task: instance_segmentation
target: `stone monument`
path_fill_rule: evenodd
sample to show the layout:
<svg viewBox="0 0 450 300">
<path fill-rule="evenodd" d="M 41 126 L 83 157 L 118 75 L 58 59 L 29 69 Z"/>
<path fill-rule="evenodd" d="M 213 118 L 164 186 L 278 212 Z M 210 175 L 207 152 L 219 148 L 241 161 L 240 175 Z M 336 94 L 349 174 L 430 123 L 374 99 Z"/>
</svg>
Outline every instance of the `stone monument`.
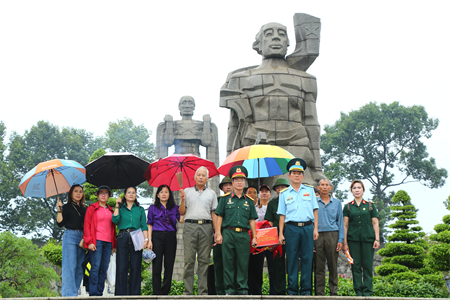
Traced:
<svg viewBox="0 0 450 300">
<path fill-rule="evenodd" d="M 276 23 L 269 23 L 261 27 L 252 48 L 262 55 L 262 63 L 258 66 L 253 66 L 239 69 L 230 73 L 220 91 L 220 106 L 230 109 L 230 119 L 228 127 L 227 148 L 227 156 L 236 149 L 255 144 L 258 138 L 258 133 L 265 133 L 267 144 L 280 146 L 292 153 L 296 157 L 301 157 L 307 162 L 308 168 L 305 173 L 304 183 L 315 184 L 323 177 L 320 155 L 320 127 L 317 116 L 316 107 L 317 89 L 315 77 L 305 72 L 319 54 L 320 28 L 320 19 L 306 14 L 294 14 L 294 20 L 296 39 L 296 50 L 286 58 L 289 41 L 286 26 Z"/>
<path fill-rule="evenodd" d="M 163 122 L 159 124 L 157 128 L 156 145 L 156 159 L 163 158 L 168 156 L 168 149 L 174 145 L 175 154 L 193 154 L 200 157 L 200 146 L 206 147 L 206 159 L 213 161 L 218 168 L 219 166 L 218 139 L 218 133 L 217 126 L 211 122 L 211 118 L 209 114 L 203 115 L 203 121 L 192 120 L 195 107 L 195 101 L 193 97 L 189 96 L 182 96 L 178 106 L 182 120 L 174 121 L 172 115 L 166 115 Z M 181 281 L 184 270 L 184 253 L 182 236 L 184 224 L 177 223 L 177 244 L 176 261 L 174 266 L 173 279 Z M 219 195 L 219 176 L 216 176 L 208 180 L 207 186 Z M 178 205 L 180 201 L 178 192 L 174 192 L 175 201 Z"/>
</svg>

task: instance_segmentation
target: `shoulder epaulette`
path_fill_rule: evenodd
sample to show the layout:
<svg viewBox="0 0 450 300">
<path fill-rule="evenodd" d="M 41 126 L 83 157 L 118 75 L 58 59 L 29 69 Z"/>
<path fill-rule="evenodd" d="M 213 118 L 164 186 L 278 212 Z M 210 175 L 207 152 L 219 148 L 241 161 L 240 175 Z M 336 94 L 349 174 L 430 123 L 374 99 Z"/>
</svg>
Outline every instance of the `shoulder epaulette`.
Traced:
<svg viewBox="0 0 450 300">
<path fill-rule="evenodd" d="M 284 188 L 284 189 L 280 191 L 280 193 L 285 191 L 290 187 L 288 187 Z"/>
<path fill-rule="evenodd" d="M 229 193 L 224 194 L 220 197 L 224 197 L 230 195 L 230 191 Z"/>
<path fill-rule="evenodd" d="M 245 194 L 245 196 L 252 200 L 253 201 L 255 200 L 247 194 Z"/>
<path fill-rule="evenodd" d="M 309 184 L 303 184 L 306 186 L 314 188 L 314 186 Z"/>
</svg>

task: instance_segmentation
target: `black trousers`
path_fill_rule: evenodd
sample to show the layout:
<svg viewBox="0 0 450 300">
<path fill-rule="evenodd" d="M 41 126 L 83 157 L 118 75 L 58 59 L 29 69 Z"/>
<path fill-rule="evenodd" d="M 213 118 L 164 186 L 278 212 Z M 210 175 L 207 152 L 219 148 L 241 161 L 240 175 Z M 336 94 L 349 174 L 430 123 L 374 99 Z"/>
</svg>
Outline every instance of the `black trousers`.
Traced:
<svg viewBox="0 0 450 300">
<path fill-rule="evenodd" d="M 166 231 L 152 231 L 152 237 L 153 251 L 156 255 L 156 257 L 152 262 L 152 277 L 153 295 L 168 295 L 170 291 L 174 265 L 176 254 L 177 243 L 176 232 Z M 164 277 L 162 287 L 161 284 L 161 275 L 162 269 L 163 261 L 164 259 Z"/>
<path fill-rule="evenodd" d="M 116 282 L 115 295 L 141 295 L 141 276 L 142 250 L 138 251 L 134 251 L 134 246 L 129 232 L 119 232 L 117 239 L 116 269 Z"/>
<path fill-rule="evenodd" d="M 264 252 L 259 254 L 254 255 L 250 254 L 249 260 L 248 271 L 248 291 L 249 295 L 262 295 L 263 273 L 263 267 L 265 255 Z"/>
</svg>

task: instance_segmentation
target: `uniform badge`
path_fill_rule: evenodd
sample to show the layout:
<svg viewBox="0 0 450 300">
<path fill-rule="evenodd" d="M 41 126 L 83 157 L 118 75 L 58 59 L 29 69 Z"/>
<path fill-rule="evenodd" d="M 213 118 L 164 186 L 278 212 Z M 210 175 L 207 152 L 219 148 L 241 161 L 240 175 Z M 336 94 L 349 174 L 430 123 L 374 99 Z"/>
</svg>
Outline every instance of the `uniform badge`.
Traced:
<svg viewBox="0 0 450 300">
<path fill-rule="evenodd" d="M 311 196 L 310 195 L 309 193 L 306 193 L 302 196 L 307 197 Z"/>
<path fill-rule="evenodd" d="M 296 161 L 295 165 L 296 165 L 300 166 L 300 161 Z"/>
<path fill-rule="evenodd" d="M 242 169 L 238 168 L 237 167 L 236 172 L 241 172 L 241 170 Z"/>
<path fill-rule="evenodd" d="M 287 199 L 287 201 L 293 199 L 292 195 L 291 197 L 290 195 Z"/>
<path fill-rule="evenodd" d="M 365 210 L 365 208 L 362 209 Z"/>
<path fill-rule="evenodd" d="M 249 206 L 246 200 L 245 203 L 243 205 L 248 207 Z"/>
</svg>

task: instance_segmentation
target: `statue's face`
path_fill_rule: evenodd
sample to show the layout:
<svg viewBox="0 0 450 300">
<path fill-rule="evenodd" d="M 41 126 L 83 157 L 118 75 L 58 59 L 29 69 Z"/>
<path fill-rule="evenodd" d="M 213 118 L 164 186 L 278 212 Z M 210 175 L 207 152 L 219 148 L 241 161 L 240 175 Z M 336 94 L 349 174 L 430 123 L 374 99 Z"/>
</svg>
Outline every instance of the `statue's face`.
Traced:
<svg viewBox="0 0 450 300">
<path fill-rule="evenodd" d="M 180 99 L 179 105 L 180 113 L 181 116 L 192 116 L 195 108 L 195 102 L 193 98 L 191 97 L 182 97 L 184 98 Z"/>
<path fill-rule="evenodd" d="M 262 47 L 262 53 L 263 57 L 267 58 L 274 57 L 279 57 L 284 58 L 287 52 L 288 43 L 288 39 L 286 29 L 286 27 L 280 24 L 274 23 L 270 23 L 265 25 L 262 29 L 262 35 L 261 39 Z"/>
</svg>

